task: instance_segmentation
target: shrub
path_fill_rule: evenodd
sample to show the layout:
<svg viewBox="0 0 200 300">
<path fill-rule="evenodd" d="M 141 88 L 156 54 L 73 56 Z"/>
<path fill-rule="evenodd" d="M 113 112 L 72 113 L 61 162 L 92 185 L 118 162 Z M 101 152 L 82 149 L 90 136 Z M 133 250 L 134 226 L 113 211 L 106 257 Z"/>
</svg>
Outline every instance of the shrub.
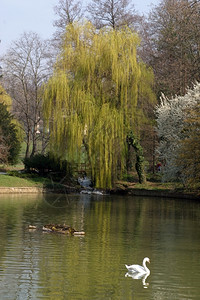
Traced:
<svg viewBox="0 0 200 300">
<path fill-rule="evenodd" d="M 56 158 L 52 155 L 48 153 L 48 154 L 45 155 L 41 154 L 37 154 L 29 158 L 24 158 L 23 162 L 27 171 L 35 171 L 40 174 L 43 175 L 48 173 L 51 172 L 59 173 L 61 175 L 66 175 L 71 176 L 72 174 L 72 169 L 70 164 L 65 160 L 61 160 L 60 158 Z"/>
</svg>

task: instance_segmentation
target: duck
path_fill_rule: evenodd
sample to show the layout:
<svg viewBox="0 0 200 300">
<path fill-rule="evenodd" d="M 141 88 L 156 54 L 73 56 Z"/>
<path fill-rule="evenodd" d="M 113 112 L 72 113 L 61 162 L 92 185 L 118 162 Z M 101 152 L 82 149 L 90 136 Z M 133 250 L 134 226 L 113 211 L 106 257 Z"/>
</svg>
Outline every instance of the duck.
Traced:
<svg viewBox="0 0 200 300">
<path fill-rule="evenodd" d="M 135 264 L 133 265 L 127 265 L 125 264 L 126 267 L 129 272 L 133 273 L 148 274 L 148 275 L 150 274 L 150 270 L 147 268 L 146 264 L 147 262 L 150 263 L 150 259 L 147 257 L 146 256 L 143 260 L 143 266 Z"/>
</svg>

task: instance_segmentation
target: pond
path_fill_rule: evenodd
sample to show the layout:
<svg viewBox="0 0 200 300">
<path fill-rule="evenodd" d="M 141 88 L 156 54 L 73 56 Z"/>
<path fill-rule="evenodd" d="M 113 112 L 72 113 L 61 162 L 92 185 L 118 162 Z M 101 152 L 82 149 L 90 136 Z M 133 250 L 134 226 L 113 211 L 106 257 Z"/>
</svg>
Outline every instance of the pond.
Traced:
<svg viewBox="0 0 200 300">
<path fill-rule="evenodd" d="M 45 299 L 93 300 L 98 299 L 128 300 L 187 299 L 199 299 L 200 291 L 199 279 L 200 275 L 200 203 L 196 201 L 141 197 L 125 196 L 77 195 L 31 195 L 0 195 L 0 299 L 16 300 Z M 68 236 L 56 233 L 46 233 L 41 230 L 42 226 L 48 223 L 64 223 L 70 225 L 76 229 L 85 231 L 85 236 Z M 148 266 L 151 272 L 147 278 L 135 279 L 128 274 L 124 264 L 141 264 L 145 256 L 149 257 L 151 262 Z M 30 224 L 39 227 L 36 231 L 27 230 Z"/>
</svg>

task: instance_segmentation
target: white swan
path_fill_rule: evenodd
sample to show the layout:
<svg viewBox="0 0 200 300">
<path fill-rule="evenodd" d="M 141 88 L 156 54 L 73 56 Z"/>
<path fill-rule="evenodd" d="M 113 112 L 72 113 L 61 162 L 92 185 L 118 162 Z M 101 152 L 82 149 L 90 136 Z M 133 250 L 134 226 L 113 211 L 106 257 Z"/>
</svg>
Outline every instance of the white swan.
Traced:
<svg viewBox="0 0 200 300">
<path fill-rule="evenodd" d="M 143 266 L 137 265 L 129 265 L 131 266 L 125 265 L 129 272 L 136 273 L 144 274 L 148 274 L 148 275 L 150 274 L 150 270 L 147 268 L 146 263 L 146 262 L 150 263 L 150 259 L 147 257 L 146 256 L 143 260 Z"/>
</svg>

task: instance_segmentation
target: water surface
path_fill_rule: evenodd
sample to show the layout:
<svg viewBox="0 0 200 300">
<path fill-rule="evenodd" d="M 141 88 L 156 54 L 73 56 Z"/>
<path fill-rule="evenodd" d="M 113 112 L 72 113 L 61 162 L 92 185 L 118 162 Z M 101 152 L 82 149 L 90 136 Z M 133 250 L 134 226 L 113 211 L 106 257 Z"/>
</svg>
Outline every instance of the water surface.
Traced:
<svg viewBox="0 0 200 300">
<path fill-rule="evenodd" d="M 168 299 L 172 300 L 177 299 L 199 299 L 200 291 L 199 279 L 200 271 L 200 203 L 193 201 L 125 196 L 65 195 L 0 195 L 0 299 L 18 300 L 39 299 L 61 299 L 78 300 L 111 299 L 115 300 L 142 299 Z M 76 229 L 85 231 L 87 235 L 79 237 L 47 233 L 41 231 L 42 226 L 48 223 L 64 223 L 72 226 Z M 152 273 L 145 279 L 134 279 L 126 275 L 125 264 L 141 263 L 145 256 L 150 257 L 151 261 L 149 267 Z M 39 230 L 31 231 L 27 229 L 28 224 L 37 225 Z"/>
</svg>

